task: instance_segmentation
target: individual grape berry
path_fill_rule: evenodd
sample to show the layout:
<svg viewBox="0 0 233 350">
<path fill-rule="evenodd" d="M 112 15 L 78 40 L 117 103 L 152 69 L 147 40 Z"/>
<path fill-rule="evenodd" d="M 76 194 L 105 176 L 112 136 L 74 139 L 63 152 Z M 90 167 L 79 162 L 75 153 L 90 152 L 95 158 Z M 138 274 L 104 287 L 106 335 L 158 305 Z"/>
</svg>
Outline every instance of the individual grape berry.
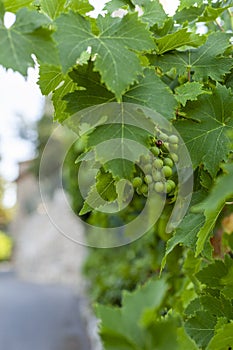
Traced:
<svg viewBox="0 0 233 350">
<path fill-rule="evenodd" d="M 163 165 L 163 160 L 159 159 L 155 159 L 153 163 L 153 166 L 158 169 L 162 169 Z"/>
<path fill-rule="evenodd" d="M 140 188 L 141 193 L 143 194 L 147 194 L 148 190 L 148 186 L 146 184 L 142 184 L 142 186 Z"/>
<path fill-rule="evenodd" d="M 168 140 L 168 135 L 162 132 L 159 134 L 159 139 L 163 141 L 164 142 Z"/>
<path fill-rule="evenodd" d="M 144 173 L 147 174 L 151 173 L 152 169 L 152 164 L 151 163 L 147 163 L 143 168 Z"/>
<path fill-rule="evenodd" d="M 163 164 L 171 167 L 173 167 L 173 162 L 171 158 L 165 157 L 167 158 L 164 158 L 163 162 L 165 163 Z"/>
<path fill-rule="evenodd" d="M 134 188 L 139 188 L 142 184 L 142 179 L 140 177 L 136 177 L 132 180 L 132 184 Z"/>
<path fill-rule="evenodd" d="M 179 159 L 177 154 L 175 153 L 171 153 L 170 156 L 171 158 L 175 163 L 178 162 Z"/>
<path fill-rule="evenodd" d="M 167 181 L 167 185 L 168 184 L 171 186 L 172 190 L 176 187 L 176 185 L 174 181 L 170 179 Z"/>
<path fill-rule="evenodd" d="M 163 141 L 161 140 L 157 140 L 156 142 L 156 146 L 159 147 L 161 147 L 163 145 Z"/>
<path fill-rule="evenodd" d="M 168 142 L 164 142 L 164 146 L 168 151 L 169 147 L 169 143 Z"/>
<path fill-rule="evenodd" d="M 149 175 L 146 175 L 144 179 L 146 183 L 146 184 L 150 184 L 154 181 L 153 180 L 152 176 L 148 174 Z"/>
<path fill-rule="evenodd" d="M 152 148 L 151 146 L 151 152 L 152 152 L 154 156 L 158 156 L 160 152 L 160 150 L 157 146 L 153 146 Z"/>
<path fill-rule="evenodd" d="M 154 190 L 159 193 L 164 193 L 165 189 L 165 186 L 163 182 L 156 182 L 154 186 Z"/>
<path fill-rule="evenodd" d="M 177 144 L 179 142 L 179 138 L 175 135 L 170 135 L 168 139 L 168 142 L 172 144 Z"/>
<path fill-rule="evenodd" d="M 167 194 L 169 194 L 173 189 L 170 183 L 166 182 L 165 185 L 165 189 Z"/>
<path fill-rule="evenodd" d="M 179 144 L 170 144 L 169 146 L 169 150 L 172 152 L 176 152 L 177 151 L 179 146 L 177 145 Z"/>
<path fill-rule="evenodd" d="M 143 164 L 148 164 L 146 163 L 150 162 L 150 155 L 148 154 L 144 155 L 144 154 L 140 156 L 140 163 Z"/>
<path fill-rule="evenodd" d="M 172 175 L 172 168 L 166 165 L 162 168 L 162 172 L 166 178 L 173 176 Z"/>
<path fill-rule="evenodd" d="M 157 170 L 153 170 L 152 172 L 152 176 L 154 181 L 158 181 L 162 180 L 163 176 L 162 178 L 162 175 L 160 171 L 156 169 Z"/>
</svg>

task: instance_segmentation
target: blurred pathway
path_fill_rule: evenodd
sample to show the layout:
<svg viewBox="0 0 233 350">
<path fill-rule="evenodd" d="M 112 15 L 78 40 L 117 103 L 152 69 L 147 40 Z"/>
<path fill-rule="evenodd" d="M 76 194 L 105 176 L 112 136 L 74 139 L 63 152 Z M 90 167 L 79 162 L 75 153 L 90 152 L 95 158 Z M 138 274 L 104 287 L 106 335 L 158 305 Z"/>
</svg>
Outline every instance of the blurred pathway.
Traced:
<svg viewBox="0 0 233 350">
<path fill-rule="evenodd" d="M 82 246 L 71 241 L 58 232 L 43 209 L 43 205 L 39 205 L 38 209 L 18 226 L 14 226 L 13 235 L 15 242 L 15 251 L 13 261 L 13 267 L 15 274 L 0 272 L 0 350 L 102 350 L 97 333 L 97 325 L 96 320 L 91 311 L 88 300 L 85 294 L 86 284 L 81 272 L 83 262 L 86 256 L 87 249 Z M 69 212 L 65 209 L 61 194 L 58 191 L 53 201 L 49 203 L 50 213 L 59 214 L 69 233 L 76 232 L 82 236 L 83 229 L 81 225 L 77 226 Z"/>
<path fill-rule="evenodd" d="M 43 286 L 20 281 L 11 274 L 0 272 L 0 349 L 9 350 L 89 350 L 91 349 L 84 321 L 80 315 L 80 301 L 69 288 L 58 286 Z"/>
</svg>

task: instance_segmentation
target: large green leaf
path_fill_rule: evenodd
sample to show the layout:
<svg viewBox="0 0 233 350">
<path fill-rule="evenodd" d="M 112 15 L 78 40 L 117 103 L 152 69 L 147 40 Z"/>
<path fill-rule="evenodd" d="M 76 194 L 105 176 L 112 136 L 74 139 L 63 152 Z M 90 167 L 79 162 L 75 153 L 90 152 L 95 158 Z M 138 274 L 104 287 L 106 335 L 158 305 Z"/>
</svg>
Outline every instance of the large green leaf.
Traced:
<svg viewBox="0 0 233 350">
<path fill-rule="evenodd" d="M 198 237 L 196 251 L 196 255 L 200 254 L 204 247 L 205 242 L 211 234 L 214 227 L 217 219 L 224 206 L 227 199 L 233 198 L 233 185 L 232 187 L 233 179 L 233 164 L 229 164 L 224 166 L 226 173 L 225 175 L 219 177 L 209 196 L 201 203 L 195 207 L 195 211 L 204 211 L 205 219 L 205 224 L 203 225 L 198 233 Z"/>
<path fill-rule="evenodd" d="M 20 9 L 24 7 L 28 6 L 34 1 L 30 0 L 13 0 L 15 1 L 9 0 L 3 0 L 4 6 L 6 11 L 11 12 L 16 12 Z"/>
<path fill-rule="evenodd" d="M 220 329 L 217 332 L 211 340 L 209 344 L 208 345 L 207 350 L 222 350 L 231 349 L 233 346 L 233 322 L 226 324 Z"/>
<path fill-rule="evenodd" d="M 175 126 L 183 138 L 188 149 L 192 160 L 194 169 L 201 164 L 203 164 L 206 170 L 214 177 L 219 169 L 221 161 L 226 160 L 230 149 L 230 142 L 227 134 L 233 127 L 233 97 L 230 90 L 219 84 L 212 95 L 200 95 L 197 101 L 192 102 L 188 102 L 185 109 L 188 119 L 178 121 Z"/>
<path fill-rule="evenodd" d="M 52 99 L 55 111 L 54 115 L 54 119 L 60 122 L 61 123 L 69 117 L 70 115 L 66 110 L 67 103 L 64 99 L 65 96 L 69 93 L 76 90 L 77 86 L 69 76 L 65 76 L 63 84 L 54 91 Z M 57 77 L 57 72 L 55 72 L 55 77 Z"/>
<path fill-rule="evenodd" d="M 97 25 L 99 29 L 99 35 L 94 35 L 91 30 L 90 22 L 85 19 L 77 13 L 70 12 L 67 14 L 62 14 L 56 21 L 57 31 L 54 35 L 57 42 L 60 54 L 61 63 L 64 71 L 66 71 L 72 67 L 80 56 L 88 47 L 92 47 L 92 53 L 97 55 L 95 61 L 95 69 L 99 71 L 103 81 L 106 85 L 108 89 L 112 91 L 116 96 L 119 99 L 128 86 L 136 80 L 138 75 L 142 70 L 139 59 L 134 51 L 142 51 L 154 49 L 154 44 L 149 32 L 146 28 L 144 24 L 139 21 L 136 14 L 128 14 L 123 19 L 109 17 L 98 17 L 97 21 Z"/>
<path fill-rule="evenodd" d="M 161 268 L 163 269 L 166 263 L 167 256 L 168 256 L 177 245 L 185 246 L 190 248 L 194 250 L 197 238 L 197 234 L 201 228 L 205 221 L 204 222 L 205 219 L 203 214 L 194 214 L 190 213 L 185 216 L 185 217 L 182 222 L 176 230 L 173 236 L 167 242 L 165 255 L 163 259 Z"/>
<path fill-rule="evenodd" d="M 165 12 L 159 0 L 152 0 L 154 1 L 148 0 L 133 0 L 134 5 L 138 5 L 142 8 L 143 12 L 143 13 L 140 17 L 140 18 L 143 22 L 148 23 L 149 26 L 152 26 L 156 24 L 157 26 L 161 27 L 167 19 L 168 17 Z"/>
<path fill-rule="evenodd" d="M 40 65 L 40 77 L 38 83 L 40 87 L 41 91 L 44 95 L 48 95 L 48 94 L 56 89 L 59 84 L 63 81 L 64 77 L 64 76 L 61 71 L 61 68 L 57 66 L 49 65 L 43 64 L 45 65 Z"/>
<path fill-rule="evenodd" d="M 186 83 L 179 86 L 175 89 L 175 96 L 176 100 L 182 104 L 184 107 L 189 99 L 191 101 L 197 100 L 197 97 L 206 92 L 202 89 L 203 85 L 198 82 L 186 82 Z"/>
<path fill-rule="evenodd" d="M 233 261 L 230 257 L 226 255 L 225 257 L 225 261 L 218 260 L 211 264 L 205 267 L 200 271 L 196 275 L 199 280 L 208 287 L 214 288 L 215 289 L 220 290 L 227 299 L 233 299 Z"/>
<path fill-rule="evenodd" d="M 76 11 L 80 14 L 85 14 L 93 9 L 88 0 L 72 0 L 66 1 L 68 0 L 40 0 L 40 10 L 45 13 L 52 19 L 54 19 L 58 17 L 62 12 L 67 12 L 69 8 L 75 11 Z"/>
<path fill-rule="evenodd" d="M 222 56 L 224 52 L 229 45 L 229 41 L 230 37 L 229 34 L 225 33 L 216 32 L 209 35 L 207 40 L 205 44 L 200 47 L 196 49 L 191 49 L 184 52 L 180 52 L 176 51 L 172 53 L 168 53 L 161 56 L 153 56 L 150 61 L 157 66 L 161 67 L 164 72 L 170 71 L 171 69 L 175 68 L 178 74 L 183 75 L 189 72 L 193 72 L 193 79 L 195 80 L 206 79 L 208 76 L 215 80 L 220 81 L 225 74 L 229 72 L 232 65 L 232 58 Z"/>
<path fill-rule="evenodd" d="M 143 77 L 139 77 L 138 82 L 131 86 L 123 96 L 123 102 L 126 102 L 143 105 L 156 111 L 168 119 L 173 119 L 177 104 L 171 91 L 167 85 L 157 76 L 153 70 L 145 68 Z M 114 101 L 115 99 L 114 95 L 109 91 L 107 89 L 105 85 L 101 83 L 99 73 L 93 71 L 92 64 L 87 64 L 89 65 L 80 66 L 75 69 L 69 74 L 73 81 L 85 89 L 75 91 L 75 92 L 67 95 L 65 99 L 68 103 L 68 111 L 71 113 L 75 113 L 87 107 L 95 105 Z"/>
<path fill-rule="evenodd" d="M 65 0 L 40 0 L 40 5 L 41 11 L 47 14 L 51 19 L 55 19 L 64 9 L 65 5 L 67 1 Z"/>
<path fill-rule="evenodd" d="M 82 89 L 66 95 L 65 99 L 68 104 L 67 110 L 72 114 L 90 106 L 115 101 L 115 96 L 107 89 L 105 85 L 101 83 L 101 78 L 99 73 L 93 71 L 93 64 L 89 63 L 88 65 L 79 66 L 69 73 L 70 77 L 77 86 L 84 88 Z"/>
<path fill-rule="evenodd" d="M 114 201 L 117 197 L 115 182 L 115 181 L 111 173 L 105 173 L 101 172 L 103 173 L 97 175 L 96 179 L 96 183 L 91 187 L 89 192 L 86 198 L 82 208 L 79 214 L 83 215 L 91 211 L 99 208 L 104 206 L 107 202 L 105 201 L 110 202 Z"/>
<path fill-rule="evenodd" d="M 179 10 L 182 10 L 184 8 L 190 8 L 190 7 L 195 5 L 199 7 L 203 4 L 203 1 L 201 0 L 180 0 Z"/>
<path fill-rule="evenodd" d="M 149 69 L 144 69 L 144 76 L 139 78 L 138 83 L 129 88 L 125 95 L 123 97 L 123 101 L 143 105 L 150 108 L 159 113 L 163 116 L 168 119 L 173 119 L 175 111 L 177 104 L 173 95 L 171 91 L 167 85 L 159 78 L 153 70 Z"/>
<path fill-rule="evenodd" d="M 185 329 L 186 331 L 192 339 L 194 339 L 198 346 L 203 347 L 201 348 L 206 347 L 213 336 L 214 334 L 214 330 L 216 323 L 216 318 L 205 311 L 197 311 L 195 316 L 192 317 L 186 321 L 185 325 Z"/>
<path fill-rule="evenodd" d="M 157 48 L 157 52 L 160 56 L 161 55 L 167 52 L 183 46 L 185 45 L 193 47 L 197 47 L 202 45 L 206 40 L 205 36 L 201 36 L 188 31 L 188 29 L 187 28 L 183 28 L 173 33 L 169 34 L 168 34 L 156 40 Z"/>
<path fill-rule="evenodd" d="M 26 75 L 28 67 L 34 66 L 34 62 L 31 56 L 34 53 L 39 61 L 42 62 L 52 64 L 57 64 L 58 58 L 54 43 L 50 36 L 50 30 L 41 27 L 49 23 L 48 19 L 42 14 L 25 9 L 21 9 L 17 14 L 16 21 L 13 26 L 8 29 L 2 26 L 0 28 L 0 46 L 5 48 L 0 51 L 0 63 L 6 67 L 20 72 L 21 74 Z"/>
<path fill-rule="evenodd" d="M 97 314 L 101 319 L 100 334 L 106 350 L 130 349 L 137 350 L 145 349 L 146 350 L 153 349 L 164 350 L 173 345 L 173 349 L 177 349 L 173 325 L 169 321 L 169 320 L 161 322 L 159 319 L 155 322 L 156 312 L 159 308 L 167 291 L 167 287 L 163 280 L 159 280 L 155 281 L 151 280 L 144 286 L 131 293 L 124 293 L 121 308 L 116 308 L 99 305 L 97 307 Z M 166 335 L 166 330 L 170 332 L 170 340 Z"/>
</svg>

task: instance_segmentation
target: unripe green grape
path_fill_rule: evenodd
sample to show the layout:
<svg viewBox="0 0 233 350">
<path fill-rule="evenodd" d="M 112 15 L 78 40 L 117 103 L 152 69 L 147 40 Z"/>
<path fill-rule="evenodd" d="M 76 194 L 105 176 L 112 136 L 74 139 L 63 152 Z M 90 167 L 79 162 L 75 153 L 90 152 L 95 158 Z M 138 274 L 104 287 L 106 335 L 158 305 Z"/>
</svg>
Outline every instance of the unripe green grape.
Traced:
<svg viewBox="0 0 233 350">
<path fill-rule="evenodd" d="M 179 146 L 177 145 L 179 144 L 170 144 L 169 146 L 169 150 L 172 152 L 176 152 L 177 151 Z"/>
<path fill-rule="evenodd" d="M 140 192 L 141 190 L 142 194 L 147 194 L 148 190 L 148 186 L 146 184 L 142 184 L 141 188 L 140 186 Z"/>
<path fill-rule="evenodd" d="M 162 132 L 159 134 L 159 139 L 160 139 L 165 142 L 166 141 L 168 140 L 168 135 Z"/>
<path fill-rule="evenodd" d="M 153 146 L 152 148 L 151 146 L 151 152 L 152 152 L 154 156 L 158 156 L 160 152 L 160 150 L 157 146 Z"/>
<path fill-rule="evenodd" d="M 169 148 L 169 143 L 168 142 L 164 142 L 164 144 L 163 144 L 166 149 L 168 150 Z"/>
<path fill-rule="evenodd" d="M 166 178 L 173 176 L 172 175 L 172 171 L 171 167 L 170 167 L 166 165 L 162 168 L 162 172 Z"/>
<path fill-rule="evenodd" d="M 152 164 L 151 163 L 147 163 L 143 168 L 143 170 L 145 173 L 146 174 L 151 173 L 152 169 Z"/>
<path fill-rule="evenodd" d="M 146 175 L 144 179 L 147 184 L 151 184 L 153 181 L 152 176 L 150 175 Z"/>
<path fill-rule="evenodd" d="M 172 144 L 177 144 L 179 142 L 179 138 L 175 135 L 170 135 L 168 139 L 168 142 Z"/>
<path fill-rule="evenodd" d="M 140 163 L 145 164 L 147 164 L 150 160 L 150 156 L 148 154 L 144 155 L 144 154 L 140 156 Z"/>
<path fill-rule="evenodd" d="M 164 158 L 163 162 L 165 163 L 163 164 L 171 167 L 173 167 L 173 162 L 171 158 L 165 157 L 167 158 Z"/>
<path fill-rule="evenodd" d="M 134 188 L 139 188 L 142 184 L 142 179 L 140 177 L 136 177 L 132 180 L 132 184 Z"/>
<path fill-rule="evenodd" d="M 156 169 L 157 170 L 153 170 L 152 172 L 152 176 L 154 181 L 158 181 L 162 180 L 162 175 L 160 171 Z"/>
<path fill-rule="evenodd" d="M 165 185 L 166 193 L 168 193 L 169 194 L 172 190 L 173 189 L 171 185 L 170 185 L 167 181 Z"/>
<path fill-rule="evenodd" d="M 171 153 L 170 156 L 175 163 L 178 162 L 179 159 L 177 154 L 175 153 Z"/>
<path fill-rule="evenodd" d="M 164 183 L 160 182 L 156 182 L 154 185 L 154 190 L 159 193 L 164 193 L 165 189 L 165 187 Z"/>
<path fill-rule="evenodd" d="M 163 165 L 163 161 L 160 159 L 155 159 L 153 163 L 153 166 L 158 169 L 162 169 Z"/>
<path fill-rule="evenodd" d="M 171 186 L 172 190 L 176 187 L 176 185 L 174 181 L 170 179 L 167 181 L 167 185 L 168 184 Z"/>
</svg>

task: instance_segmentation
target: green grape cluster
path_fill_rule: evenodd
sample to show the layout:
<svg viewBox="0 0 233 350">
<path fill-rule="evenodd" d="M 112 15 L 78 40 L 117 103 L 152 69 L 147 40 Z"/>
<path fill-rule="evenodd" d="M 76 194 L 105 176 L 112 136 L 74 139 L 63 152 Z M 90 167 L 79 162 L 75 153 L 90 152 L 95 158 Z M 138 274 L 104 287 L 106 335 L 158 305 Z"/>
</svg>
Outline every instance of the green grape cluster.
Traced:
<svg viewBox="0 0 233 350">
<path fill-rule="evenodd" d="M 136 169 L 137 169 L 132 180 L 132 184 L 138 194 L 147 197 L 149 189 L 162 194 L 166 193 L 170 195 L 173 194 L 176 188 L 176 184 L 174 180 L 174 173 L 175 163 L 177 163 L 179 159 L 177 153 L 179 145 L 179 138 L 175 135 L 168 135 L 164 132 L 158 132 L 156 136 L 149 138 L 149 147 L 150 153 L 141 155 L 138 163 Z"/>
</svg>

